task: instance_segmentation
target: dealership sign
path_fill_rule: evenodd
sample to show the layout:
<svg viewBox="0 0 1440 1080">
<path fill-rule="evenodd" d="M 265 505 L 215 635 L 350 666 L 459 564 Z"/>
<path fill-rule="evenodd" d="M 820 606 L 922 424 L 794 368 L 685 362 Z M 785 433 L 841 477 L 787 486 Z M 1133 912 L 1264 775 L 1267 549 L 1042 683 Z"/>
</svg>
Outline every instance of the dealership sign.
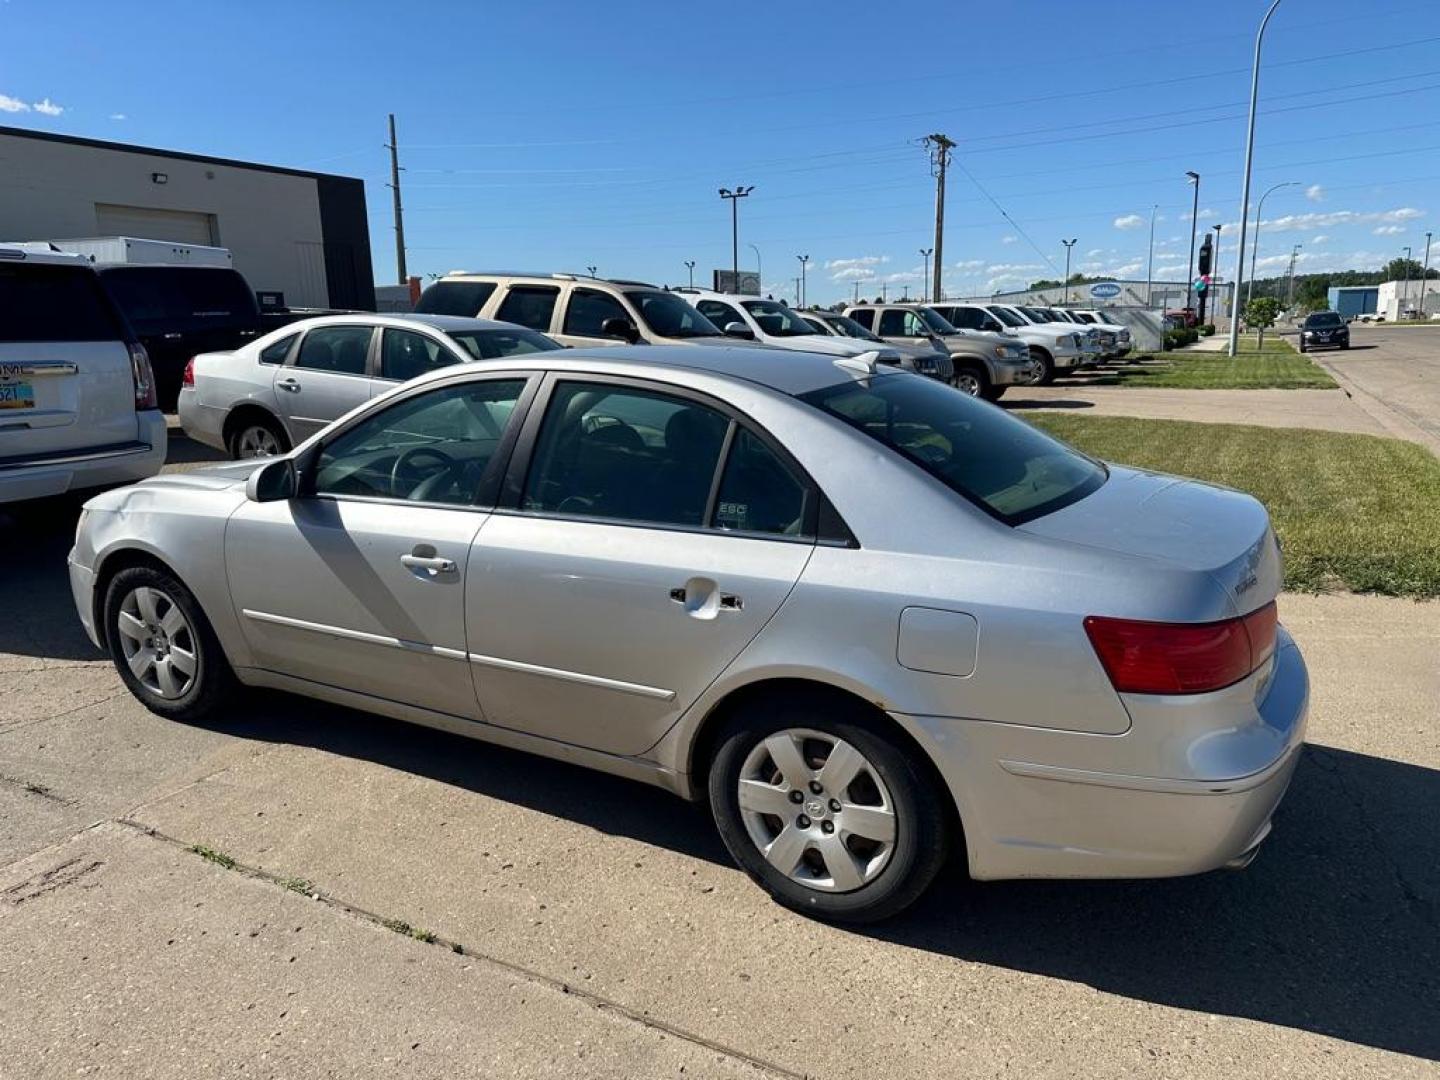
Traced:
<svg viewBox="0 0 1440 1080">
<path fill-rule="evenodd" d="M 1112 282 L 1102 282 L 1091 285 L 1089 289 L 1089 295 L 1095 299 L 1109 299 L 1118 296 L 1122 290 L 1119 284 Z"/>
</svg>

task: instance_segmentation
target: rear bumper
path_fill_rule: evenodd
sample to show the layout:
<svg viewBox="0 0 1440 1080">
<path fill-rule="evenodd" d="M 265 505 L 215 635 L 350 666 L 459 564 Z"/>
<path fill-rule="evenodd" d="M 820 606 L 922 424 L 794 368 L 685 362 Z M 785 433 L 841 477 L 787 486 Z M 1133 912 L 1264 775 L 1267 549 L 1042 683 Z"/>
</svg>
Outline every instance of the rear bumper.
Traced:
<svg viewBox="0 0 1440 1080">
<path fill-rule="evenodd" d="M 88 638 L 99 648 L 103 648 L 95 625 L 94 610 L 94 571 L 76 561 L 74 549 L 67 556 L 67 567 L 72 596 L 77 613 Z"/>
<path fill-rule="evenodd" d="M 0 504 L 47 497 L 85 489 L 130 483 L 157 474 L 165 462 L 167 450 L 167 436 L 164 416 L 157 409 L 137 413 L 138 439 L 128 443 L 48 454 L 31 459 L 0 462 Z"/>
<path fill-rule="evenodd" d="M 223 432 L 226 415 L 225 410 L 200 403 L 196 390 L 192 387 L 182 387 L 178 394 L 177 415 L 181 428 L 189 438 L 218 450 L 227 451 Z"/>
<path fill-rule="evenodd" d="M 1187 875 L 1247 863 L 1269 831 L 1271 818 L 1289 784 L 1300 755 L 1309 701 L 1308 673 L 1299 650 L 1283 630 L 1271 669 L 1217 694 L 1126 700 L 1133 724 L 1123 735 L 1105 736 L 934 718 L 897 717 L 933 754 L 960 810 L 972 876 L 978 879 L 1023 878 L 1143 878 Z M 1258 706 L 1254 698 L 1257 682 L 1265 683 Z"/>
</svg>

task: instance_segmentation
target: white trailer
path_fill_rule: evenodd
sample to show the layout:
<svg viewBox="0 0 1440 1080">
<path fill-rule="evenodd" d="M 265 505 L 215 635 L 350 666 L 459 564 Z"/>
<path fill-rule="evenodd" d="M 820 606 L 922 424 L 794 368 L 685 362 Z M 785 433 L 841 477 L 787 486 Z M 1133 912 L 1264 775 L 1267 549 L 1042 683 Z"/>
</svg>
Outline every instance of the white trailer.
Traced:
<svg viewBox="0 0 1440 1080">
<path fill-rule="evenodd" d="M 232 268 L 232 255 L 229 249 L 221 247 L 183 244 L 167 241 L 118 236 L 50 240 L 51 244 L 62 251 L 83 255 L 95 263 L 114 264 L 142 264 L 187 265 Z"/>
</svg>

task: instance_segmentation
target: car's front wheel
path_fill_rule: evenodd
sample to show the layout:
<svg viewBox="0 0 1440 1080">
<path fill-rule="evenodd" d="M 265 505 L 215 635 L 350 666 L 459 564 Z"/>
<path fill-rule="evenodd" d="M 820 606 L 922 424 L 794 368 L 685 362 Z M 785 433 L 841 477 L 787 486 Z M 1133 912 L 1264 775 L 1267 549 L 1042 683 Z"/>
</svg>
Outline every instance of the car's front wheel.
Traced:
<svg viewBox="0 0 1440 1080">
<path fill-rule="evenodd" d="M 990 391 L 990 381 L 986 373 L 979 368 L 963 367 L 955 369 L 954 380 L 955 389 L 974 397 L 986 397 Z"/>
<path fill-rule="evenodd" d="M 800 912 L 836 922 L 873 922 L 896 914 L 921 896 L 943 865 L 948 853 L 948 819 L 937 784 L 912 756 L 856 712 L 851 715 L 831 703 L 798 698 L 747 711 L 731 719 L 709 770 L 709 800 L 721 837 L 738 864 L 780 904 Z"/>
<path fill-rule="evenodd" d="M 193 594 L 172 575 L 155 567 L 141 566 L 121 570 L 110 581 L 105 594 L 104 611 L 106 638 L 117 671 L 134 696 L 152 712 L 179 721 L 201 720 L 216 710 L 232 692 L 236 682 L 219 642 Z"/>
<path fill-rule="evenodd" d="M 1053 359 L 1047 351 L 1037 346 L 1032 346 L 1030 350 L 1032 359 L 1040 365 L 1040 371 L 1034 381 L 1034 385 L 1048 385 L 1053 383 L 1056 371 Z"/>
</svg>

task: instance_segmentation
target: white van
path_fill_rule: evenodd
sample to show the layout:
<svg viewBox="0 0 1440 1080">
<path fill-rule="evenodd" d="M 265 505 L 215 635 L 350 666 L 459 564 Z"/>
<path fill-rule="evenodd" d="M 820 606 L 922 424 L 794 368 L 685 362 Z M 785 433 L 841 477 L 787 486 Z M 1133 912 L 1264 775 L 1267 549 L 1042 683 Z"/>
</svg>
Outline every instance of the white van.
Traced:
<svg viewBox="0 0 1440 1080">
<path fill-rule="evenodd" d="M 44 497 L 83 489 L 131 482 L 159 473 L 167 450 L 165 419 L 157 407 L 155 382 L 146 353 L 105 291 L 95 271 L 83 256 L 55 252 L 47 244 L 0 244 L 0 504 Z"/>
</svg>

